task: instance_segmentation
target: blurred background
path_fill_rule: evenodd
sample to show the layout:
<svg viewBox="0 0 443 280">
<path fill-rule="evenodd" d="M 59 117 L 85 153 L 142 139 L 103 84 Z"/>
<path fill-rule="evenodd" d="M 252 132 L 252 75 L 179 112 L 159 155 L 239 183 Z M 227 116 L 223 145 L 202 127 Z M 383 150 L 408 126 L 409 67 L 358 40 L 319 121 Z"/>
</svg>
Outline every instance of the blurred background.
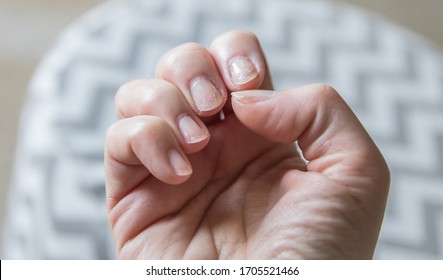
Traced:
<svg viewBox="0 0 443 280">
<path fill-rule="evenodd" d="M 0 0 L 0 7 L 0 201 L 0 225 L 3 226 L 3 220 L 11 169 L 15 147 L 17 130 L 21 109 L 29 81 L 35 68 L 44 55 L 56 41 L 61 32 L 78 17 L 86 11 L 106 1 L 102 0 L 78 0 L 74 1 L 62 0 Z M 427 0 L 423 1 L 409 0 L 334 0 L 338 2 L 343 2 L 352 4 L 380 15 L 386 19 L 414 32 L 430 41 L 439 49 L 443 50 L 443 34 L 441 30 L 443 23 L 443 18 L 440 14 L 443 10 L 443 0 Z"/>
</svg>

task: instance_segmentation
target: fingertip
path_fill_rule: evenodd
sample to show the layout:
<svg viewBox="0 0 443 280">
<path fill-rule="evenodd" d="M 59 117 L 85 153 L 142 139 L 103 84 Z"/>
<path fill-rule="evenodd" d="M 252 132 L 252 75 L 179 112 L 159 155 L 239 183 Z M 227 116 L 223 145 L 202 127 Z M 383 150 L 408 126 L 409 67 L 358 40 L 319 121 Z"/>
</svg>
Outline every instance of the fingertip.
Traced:
<svg viewBox="0 0 443 280">
<path fill-rule="evenodd" d="M 288 126 L 287 112 L 291 109 L 284 97 L 281 96 L 281 92 L 270 90 L 248 90 L 248 91 L 231 92 L 232 100 L 232 107 L 235 114 L 240 122 L 249 129 L 271 141 L 282 143 L 289 143 L 294 141 L 292 132 L 294 131 Z"/>
<path fill-rule="evenodd" d="M 260 88 L 266 76 L 266 62 L 257 36 L 252 32 L 241 30 L 234 30 L 219 35 L 212 43 L 210 47 L 210 51 L 229 91 L 237 91 Z"/>
<path fill-rule="evenodd" d="M 129 146 L 133 153 L 134 157 L 138 159 L 154 177 L 167 184 L 175 185 L 185 182 L 192 175 L 192 167 L 184 152 L 181 148 L 177 139 L 173 131 L 166 121 L 156 116 L 142 116 L 133 118 L 127 122 L 131 127 L 126 133 Z"/>
</svg>

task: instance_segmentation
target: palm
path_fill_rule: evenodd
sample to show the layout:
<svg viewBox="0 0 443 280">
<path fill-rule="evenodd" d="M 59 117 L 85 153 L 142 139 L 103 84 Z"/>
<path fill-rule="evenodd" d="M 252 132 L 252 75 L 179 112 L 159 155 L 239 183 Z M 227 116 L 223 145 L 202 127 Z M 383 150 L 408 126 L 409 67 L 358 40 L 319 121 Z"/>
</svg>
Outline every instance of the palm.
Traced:
<svg viewBox="0 0 443 280">
<path fill-rule="evenodd" d="M 194 172 L 190 180 L 181 185 L 175 186 L 166 185 L 147 173 L 142 182 L 136 186 L 130 186 L 133 190 L 125 199 L 131 200 L 134 205 L 126 215 L 134 215 L 125 219 L 137 221 L 125 228 L 127 240 L 122 240 L 121 256 L 132 258 L 283 258 L 347 258 L 347 247 L 357 246 L 358 242 L 353 243 L 353 237 L 361 241 L 361 233 L 352 230 L 352 224 L 363 217 L 359 208 L 347 194 L 345 188 L 317 173 L 306 172 L 306 165 L 298 154 L 295 145 L 276 144 L 254 134 L 242 126 L 234 114 L 229 114 L 225 121 L 210 125 L 211 141 L 204 150 L 189 156 Z M 329 247 L 329 255 L 320 254 L 322 245 Z M 342 236 L 345 231 L 348 235 Z M 347 205 L 346 209 L 341 205 Z"/>
</svg>

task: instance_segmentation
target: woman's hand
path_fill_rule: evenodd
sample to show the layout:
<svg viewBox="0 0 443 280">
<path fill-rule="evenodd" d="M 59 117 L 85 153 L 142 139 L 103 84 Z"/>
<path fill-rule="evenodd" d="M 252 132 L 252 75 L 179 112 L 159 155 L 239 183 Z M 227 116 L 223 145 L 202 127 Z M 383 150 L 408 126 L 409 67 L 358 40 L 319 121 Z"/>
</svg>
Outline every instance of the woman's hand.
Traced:
<svg viewBox="0 0 443 280">
<path fill-rule="evenodd" d="M 282 91 L 273 91 L 265 59 L 257 39 L 253 34 L 241 31 L 232 31 L 215 38 L 209 50 L 198 44 L 185 44 L 169 52 L 158 62 L 156 79 L 134 81 L 123 86 L 117 94 L 116 105 L 120 120 L 111 126 L 107 133 L 105 155 L 107 197 L 110 220 L 120 258 L 179 259 L 364 259 L 372 258 L 383 216 L 389 185 L 389 172 L 383 157 L 358 120 L 336 91 L 326 85 L 310 85 Z M 298 151 L 295 140 L 303 154 Z"/>
</svg>

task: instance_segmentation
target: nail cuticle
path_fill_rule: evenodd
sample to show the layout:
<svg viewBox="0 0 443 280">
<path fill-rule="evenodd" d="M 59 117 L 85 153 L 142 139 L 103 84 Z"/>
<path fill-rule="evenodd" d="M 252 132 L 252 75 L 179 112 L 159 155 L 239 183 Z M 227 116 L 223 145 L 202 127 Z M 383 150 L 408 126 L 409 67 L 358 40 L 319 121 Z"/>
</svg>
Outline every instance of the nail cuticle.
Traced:
<svg viewBox="0 0 443 280">
<path fill-rule="evenodd" d="M 187 176 L 191 174 L 192 172 L 192 168 L 182 155 L 176 150 L 172 149 L 168 151 L 169 162 L 175 173 L 179 176 Z"/>
</svg>

